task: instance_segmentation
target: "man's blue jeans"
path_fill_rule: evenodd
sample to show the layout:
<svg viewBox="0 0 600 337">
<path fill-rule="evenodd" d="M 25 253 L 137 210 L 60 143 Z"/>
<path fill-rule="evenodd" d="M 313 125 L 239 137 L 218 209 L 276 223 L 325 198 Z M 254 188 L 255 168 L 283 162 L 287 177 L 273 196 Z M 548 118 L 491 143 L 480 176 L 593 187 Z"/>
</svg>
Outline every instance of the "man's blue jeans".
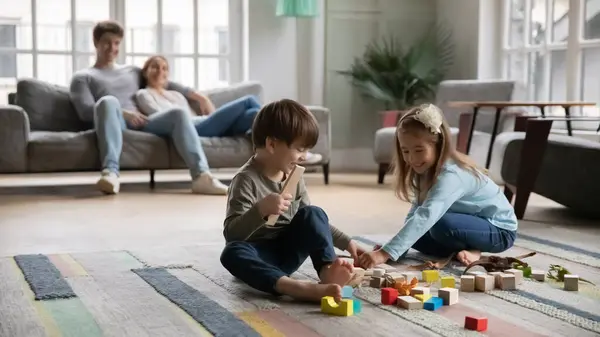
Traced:
<svg viewBox="0 0 600 337">
<path fill-rule="evenodd" d="M 209 171 L 208 163 L 190 116 L 189 111 L 177 108 L 155 113 L 149 116 L 148 122 L 139 130 L 160 136 L 171 138 L 177 150 L 190 170 L 191 176 L 193 180 L 202 173 Z M 124 119 L 119 101 L 113 96 L 106 96 L 99 99 L 94 108 L 94 119 L 102 167 L 118 174 L 119 170 L 119 161 L 122 149 L 123 140 L 122 131 L 129 128 Z"/>
<path fill-rule="evenodd" d="M 320 275 L 321 268 L 335 261 L 337 257 L 333 245 L 333 240 L 327 215 L 321 208 L 314 206 L 305 206 L 298 211 L 290 223 L 274 238 L 251 242 L 245 241 L 237 241 L 229 242 L 225 247 L 220 258 L 222 264 L 231 274 L 255 289 L 279 296 L 275 289 L 276 282 L 283 276 L 289 276 L 294 273 L 309 256 L 316 271 Z"/>
<path fill-rule="evenodd" d="M 482 252 L 495 253 L 503 252 L 512 247 L 516 238 L 516 232 L 498 228 L 485 219 L 472 215 L 456 213 L 446 213 L 435 225 L 412 246 L 412 248 L 424 254 L 442 257 L 446 257 L 452 254 L 464 250 L 477 250 Z"/>
<path fill-rule="evenodd" d="M 246 134 L 251 130 L 254 119 L 261 107 L 256 97 L 251 95 L 248 95 L 227 103 L 217 109 L 208 116 L 204 116 L 192 117 L 198 136 L 205 137 L 228 137 L 242 135 Z"/>
</svg>

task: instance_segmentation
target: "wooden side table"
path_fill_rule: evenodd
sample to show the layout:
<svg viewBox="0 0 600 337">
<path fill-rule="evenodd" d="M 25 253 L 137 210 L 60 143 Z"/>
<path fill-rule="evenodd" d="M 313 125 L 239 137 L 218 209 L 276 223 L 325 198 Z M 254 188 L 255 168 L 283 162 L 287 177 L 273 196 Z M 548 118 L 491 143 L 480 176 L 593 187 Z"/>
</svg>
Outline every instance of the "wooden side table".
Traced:
<svg viewBox="0 0 600 337">
<path fill-rule="evenodd" d="M 536 107 L 540 109 L 542 117 L 546 117 L 545 111 L 546 107 L 562 107 L 565 111 L 568 132 L 569 136 L 572 136 L 572 131 L 570 113 L 570 108 L 578 106 L 596 106 L 596 103 L 590 102 L 540 102 L 518 101 L 453 101 L 448 103 L 448 107 L 459 108 L 472 108 L 472 116 L 466 147 L 466 154 L 469 154 L 473 134 L 475 127 L 477 114 L 481 108 L 495 108 L 495 115 L 492 133 L 486 161 L 485 168 L 489 168 L 492 151 L 497 132 L 500 116 L 504 109 L 510 107 Z"/>
</svg>

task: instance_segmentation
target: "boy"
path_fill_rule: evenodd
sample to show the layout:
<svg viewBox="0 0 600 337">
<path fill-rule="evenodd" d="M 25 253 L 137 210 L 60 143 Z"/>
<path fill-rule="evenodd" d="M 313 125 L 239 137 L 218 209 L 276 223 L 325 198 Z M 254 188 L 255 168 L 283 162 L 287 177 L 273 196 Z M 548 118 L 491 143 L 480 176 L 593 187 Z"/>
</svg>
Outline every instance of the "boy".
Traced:
<svg viewBox="0 0 600 337">
<path fill-rule="evenodd" d="M 287 295 L 299 300 L 318 301 L 324 296 L 333 296 L 337 301 L 341 300 L 341 288 L 352 278 L 353 266 L 347 261 L 337 258 L 333 247 L 348 251 L 355 260 L 363 251 L 345 234 L 329 224 L 328 216 L 321 208 L 311 205 L 303 178 L 298 184 L 295 197 L 280 194 L 286 178 L 296 164 L 302 161 L 308 150 L 316 144 L 319 134 L 318 125 L 313 115 L 303 106 L 292 100 L 285 99 L 265 105 L 256 116 L 252 128 L 252 138 L 255 154 L 239 171 L 233 179 L 229 189 L 224 231 L 226 246 L 221 255 L 221 263 L 233 275 L 255 289 L 276 295 Z M 290 275 L 297 270 L 309 255 L 321 281 L 319 284 L 292 279 Z M 279 218 L 274 227 L 266 226 L 266 219 L 273 214 L 278 214 Z"/>
</svg>

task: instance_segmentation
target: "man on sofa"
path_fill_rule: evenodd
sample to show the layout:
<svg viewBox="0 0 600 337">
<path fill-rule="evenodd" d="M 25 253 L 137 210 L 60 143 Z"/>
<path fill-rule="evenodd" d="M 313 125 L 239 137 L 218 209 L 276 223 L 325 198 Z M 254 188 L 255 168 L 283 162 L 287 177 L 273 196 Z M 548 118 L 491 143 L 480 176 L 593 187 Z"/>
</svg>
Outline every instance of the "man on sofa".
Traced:
<svg viewBox="0 0 600 337">
<path fill-rule="evenodd" d="M 175 146 L 189 168 L 192 179 L 192 192 L 199 194 L 211 194 L 224 195 L 227 191 L 227 187 L 211 175 L 206 157 L 188 112 L 178 108 L 161 111 L 148 118 L 137 109 L 134 97 L 140 85 L 140 72 L 135 66 L 119 65 L 115 63 L 124 33 L 123 27 L 116 21 L 102 21 L 93 28 L 93 39 L 96 50 L 96 62 L 92 67 L 79 71 L 74 75 L 70 85 L 71 100 L 80 118 L 84 121 L 93 123 L 96 131 L 102 168 L 101 176 L 97 183 L 98 189 L 107 194 L 117 194 L 119 190 L 119 159 L 121 154 L 123 141 L 122 130 L 128 128 L 158 135 L 171 137 Z M 189 99 L 197 101 L 201 107 L 211 104 L 207 97 L 191 89 L 169 81 L 169 88 L 180 92 Z"/>
</svg>

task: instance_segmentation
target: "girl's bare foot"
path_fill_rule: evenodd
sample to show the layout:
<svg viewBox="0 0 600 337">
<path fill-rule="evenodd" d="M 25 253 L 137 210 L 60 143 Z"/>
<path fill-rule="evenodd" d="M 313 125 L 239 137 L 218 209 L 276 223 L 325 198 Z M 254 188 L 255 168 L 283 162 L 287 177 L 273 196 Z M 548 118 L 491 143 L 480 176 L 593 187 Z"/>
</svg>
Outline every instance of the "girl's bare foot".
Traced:
<svg viewBox="0 0 600 337">
<path fill-rule="evenodd" d="M 466 250 L 462 250 L 457 254 L 457 258 L 459 262 L 463 263 L 464 265 L 468 265 L 480 259 L 481 255 L 481 252 L 476 250 L 470 251 Z"/>
<path fill-rule="evenodd" d="M 340 286 L 344 286 L 349 282 L 352 277 L 354 267 L 349 261 L 338 258 L 332 263 L 322 268 L 319 276 L 322 284 L 336 284 Z"/>
<path fill-rule="evenodd" d="M 320 301 L 322 297 L 329 296 L 333 297 L 336 302 L 340 302 L 342 297 L 341 285 L 335 284 L 319 284 L 306 281 L 296 280 L 285 276 L 280 278 L 276 284 L 275 289 L 280 293 L 291 297 L 298 300 L 312 301 L 316 302 Z"/>
</svg>

